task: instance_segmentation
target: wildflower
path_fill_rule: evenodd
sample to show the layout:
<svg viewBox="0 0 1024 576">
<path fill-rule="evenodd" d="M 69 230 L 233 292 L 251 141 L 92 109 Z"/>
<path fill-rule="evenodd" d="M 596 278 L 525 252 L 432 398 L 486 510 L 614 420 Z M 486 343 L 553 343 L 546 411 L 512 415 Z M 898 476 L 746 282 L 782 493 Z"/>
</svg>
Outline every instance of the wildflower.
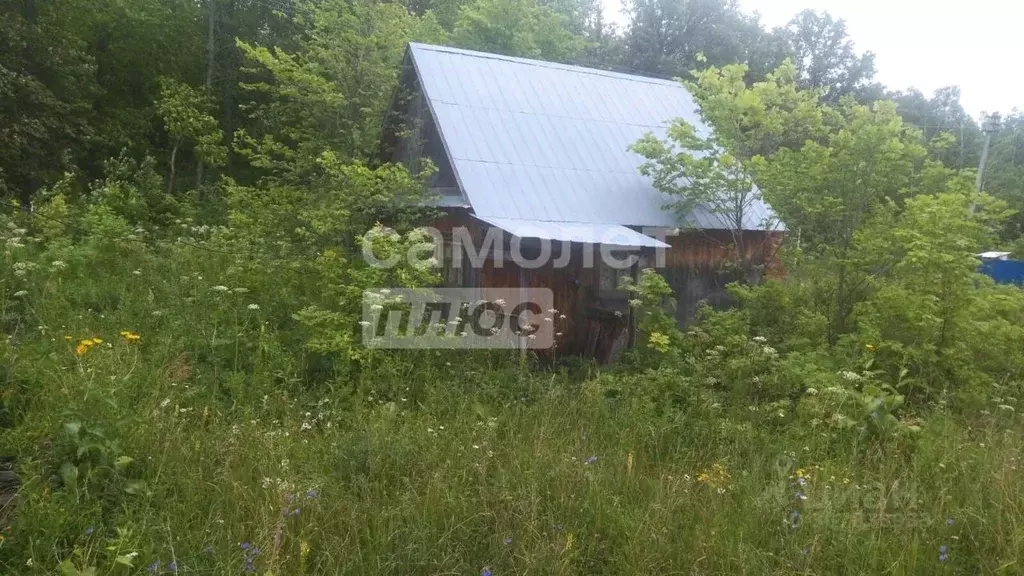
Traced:
<svg viewBox="0 0 1024 576">
<path fill-rule="evenodd" d="M 513 542 L 513 538 L 511 537 L 506 537 L 504 540 L 504 544 L 507 545 L 511 545 Z"/>
<path fill-rule="evenodd" d="M 167 565 L 166 570 L 171 573 L 176 574 L 178 570 L 177 562 L 173 561 Z"/>
<path fill-rule="evenodd" d="M 83 534 L 87 537 L 93 534 L 95 530 L 94 531 L 94 527 L 89 526 L 91 527 L 86 528 Z"/>
<path fill-rule="evenodd" d="M 81 342 L 76 346 L 75 351 L 76 356 L 82 356 L 89 351 L 90 348 L 95 345 L 94 339 L 87 339 L 79 341 Z"/>
<path fill-rule="evenodd" d="M 132 274 L 137 276 L 141 276 L 142 274 L 141 270 L 133 270 Z"/>
<path fill-rule="evenodd" d="M 20 290 L 20 291 L 14 293 L 14 297 L 24 297 L 28 295 L 28 291 L 24 290 Z"/>
<path fill-rule="evenodd" d="M 256 569 L 255 564 L 257 558 L 260 554 L 260 549 L 254 546 L 249 542 L 244 542 L 239 545 L 243 551 L 243 572 L 250 574 L 255 573 Z"/>
<path fill-rule="evenodd" d="M 484 567 L 481 572 L 481 576 L 493 576 L 493 571 L 488 567 Z"/>
<path fill-rule="evenodd" d="M 248 311 L 249 310 L 253 310 L 252 311 L 258 310 L 260 309 L 259 305 L 255 303 L 252 303 L 247 306 Z"/>
<path fill-rule="evenodd" d="M 135 332 L 129 331 L 121 331 L 120 335 L 127 343 L 132 344 L 138 343 L 141 339 L 141 335 Z"/>
<path fill-rule="evenodd" d="M 947 526 L 952 526 L 954 523 L 954 519 L 951 518 L 947 518 L 945 522 Z"/>
<path fill-rule="evenodd" d="M 867 344 L 866 343 L 865 348 L 868 352 L 874 352 L 876 348 L 875 347 L 875 346 L 871 344 Z"/>
<path fill-rule="evenodd" d="M 848 381 L 857 381 L 861 379 L 861 376 L 855 372 L 845 370 L 838 373 L 843 378 Z"/>
<path fill-rule="evenodd" d="M 213 287 L 212 288 L 213 291 L 222 292 L 228 292 L 230 289 L 227 287 L 222 285 L 218 285 Z"/>
<path fill-rule="evenodd" d="M 766 338 L 761 336 L 757 336 L 752 338 L 752 341 L 759 344 L 763 344 L 767 342 Z"/>
<path fill-rule="evenodd" d="M 586 465 L 591 465 L 597 462 L 598 458 L 596 455 L 593 455 L 589 457 L 584 461 L 585 466 Z"/>
<path fill-rule="evenodd" d="M 798 491 L 795 496 L 799 500 L 803 501 L 807 500 L 807 496 L 801 491 Z"/>
<path fill-rule="evenodd" d="M 949 545 L 941 545 L 939 548 L 939 562 L 946 562 L 949 558 Z"/>
<path fill-rule="evenodd" d="M 306 493 L 305 495 L 307 499 L 314 499 L 318 498 L 319 494 L 317 490 L 314 488 L 310 488 Z"/>
<path fill-rule="evenodd" d="M 728 472 L 721 463 L 716 463 L 712 468 L 703 471 L 698 475 L 697 480 L 699 482 L 713 488 L 726 488 L 731 478 Z"/>
</svg>

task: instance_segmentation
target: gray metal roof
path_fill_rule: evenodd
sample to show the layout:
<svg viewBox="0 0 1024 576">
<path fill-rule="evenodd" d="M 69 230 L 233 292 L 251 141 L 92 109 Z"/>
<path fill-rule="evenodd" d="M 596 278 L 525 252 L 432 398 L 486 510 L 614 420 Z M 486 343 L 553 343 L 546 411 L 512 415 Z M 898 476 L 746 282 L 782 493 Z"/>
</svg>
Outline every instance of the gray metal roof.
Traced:
<svg viewBox="0 0 1024 576">
<path fill-rule="evenodd" d="M 686 223 L 704 229 L 728 228 L 719 218 L 699 209 L 684 222 L 664 207 L 672 199 L 654 189 L 650 179 L 637 172 L 644 159 L 627 148 L 649 132 L 663 138 L 670 121 L 681 116 L 705 135 L 709 131 L 699 117 L 694 99 L 679 82 L 417 43 L 411 43 L 410 53 L 462 190 L 478 216 L 544 221 L 675 228 Z M 771 210 L 762 203 L 752 209 L 746 229 L 761 229 Z"/>
</svg>

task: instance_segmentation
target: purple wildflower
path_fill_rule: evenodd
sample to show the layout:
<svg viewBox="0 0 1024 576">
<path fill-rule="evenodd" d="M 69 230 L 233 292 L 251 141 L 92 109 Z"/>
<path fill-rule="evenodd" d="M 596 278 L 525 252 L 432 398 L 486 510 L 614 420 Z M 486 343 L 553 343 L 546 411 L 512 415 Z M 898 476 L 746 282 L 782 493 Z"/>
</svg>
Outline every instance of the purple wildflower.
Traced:
<svg viewBox="0 0 1024 576">
<path fill-rule="evenodd" d="M 85 537 L 91 536 L 94 532 L 94 527 L 89 526 L 91 527 L 86 528 L 84 532 Z"/>
<path fill-rule="evenodd" d="M 319 493 L 316 489 L 312 488 L 306 491 L 306 498 L 309 499 L 315 499 L 319 497 Z"/>
<path fill-rule="evenodd" d="M 147 572 L 152 575 L 153 574 L 157 574 L 160 568 L 161 562 L 157 560 L 147 567 Z"/>
<path fill-rule="evenodd" d="M 488 567 L 484 567 L 481 572 L 481 576 L 493 576 L 493 571 Z"/>
<path fill-rule="evenodd" d="M 945 522 L 947 526 L 952 526 L 954 523 L 954 519 L 951 518 L 947 518 Z"/>
<path fill-rule="evenodd" d="M 596 455 L 594 455 L 587 458 L 584 463 L 586 465 L 591 465 L 597 462 L 598 458 Z"/>
<path fill-rule="evenodd" d="M 807 500 L 807 496 L 801 491 L 798 491 L 795 496 L 799 500 L 803 501 Z"/>
<path fill-rule="evenodd" d="M 513 539 L 512 537 L 508 537 L 504 539 L 504 543 L 507 545 L 511 545 L 513 543 Z"/>
<path fill-rule="evenodd" d="M 939 561 L 944 562 L 948 561 L 949 557 L 949 545 L 941 545 L 939 548 Z"/>
<path fill-rule="evenodd" d="M 178 566 L 176 562 L 177 561 L 172 561 L 167 565 L 166 570 L 171 573 L 176 574 L 178 571 Z"/>
<path fill-rule="evenodd" d="M 248 542 L 243 542 L 240 546 L 243 551 L 243 571 L 248 574 L 256 573 L 255 561 L 260 554 L 260 549 L 252 545 Z"/>
</svg>

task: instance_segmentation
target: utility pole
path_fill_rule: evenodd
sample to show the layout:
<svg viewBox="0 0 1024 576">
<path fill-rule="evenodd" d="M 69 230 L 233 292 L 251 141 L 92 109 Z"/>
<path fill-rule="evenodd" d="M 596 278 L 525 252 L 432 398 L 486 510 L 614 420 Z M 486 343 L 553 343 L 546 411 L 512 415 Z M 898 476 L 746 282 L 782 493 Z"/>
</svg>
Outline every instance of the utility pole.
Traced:
<svg viewBox="0 0 1024 576">
<path fill-rule="evenodd" d="M 984 188 L 988 159 L 992 136 L 1000 130 L 1001 126 L 1001 118 L 999 112 L 985 117 L 982 126 L 982 130 L 985 135 L 980 163 L 977 175 L 976 186 L 978 192 L 983 192 Z M 973 217 L 976 209 L 976 203 L 972 203 L 970 209 L 970 213 Z"/>
<path fill-rule="evenodd" d="M 1001 127 L 1001 119 L 1000 114 L 996 113 L 986 117 L 982 125 L 982 130 L 985 135 L 983 149 L 978 172 L 976 186 L 979 192 L 983 191 L 985 182 L 985 178 L 990 147 L 992 135 L 998 132 Z"/>
</svg>

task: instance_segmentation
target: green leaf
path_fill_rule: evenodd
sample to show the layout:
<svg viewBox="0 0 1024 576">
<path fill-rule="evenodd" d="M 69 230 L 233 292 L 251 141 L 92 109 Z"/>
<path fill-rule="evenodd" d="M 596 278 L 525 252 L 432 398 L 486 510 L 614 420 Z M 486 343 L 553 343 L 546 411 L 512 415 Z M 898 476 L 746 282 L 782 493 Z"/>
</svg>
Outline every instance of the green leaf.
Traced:
<svg viewBox="0 0 1024 576">
<path fill-rule="evenodd" d="M 69 462 L 65 462 L 61 467 L 60 472 L 63 483 L 68 489 L 74 492 L 77 492 L 77 482 L 79 475 L 79 470 L 77 466 Z"/>
<path fill-rule="evenodd" d="M 79 572 L 70 559 L 66 559 L 60 563 L 61 576 L 79 576 Z"/>
<path fill-rule="evenodd" d="M 73 421 L 71 422 L 66 422 L 63 426 L 66 433 L 73 438 L 77 438 L 81 429 L 82 425 L 80 422 Z"/>
<path fill-rule="evenodd" d="M 136 495 L 143 494 L 147 492 L 147 487 L 146 483 L 140 480 L 133 480 L 127 482 L 124 491 L 129 494 Z"/>
</svg>

